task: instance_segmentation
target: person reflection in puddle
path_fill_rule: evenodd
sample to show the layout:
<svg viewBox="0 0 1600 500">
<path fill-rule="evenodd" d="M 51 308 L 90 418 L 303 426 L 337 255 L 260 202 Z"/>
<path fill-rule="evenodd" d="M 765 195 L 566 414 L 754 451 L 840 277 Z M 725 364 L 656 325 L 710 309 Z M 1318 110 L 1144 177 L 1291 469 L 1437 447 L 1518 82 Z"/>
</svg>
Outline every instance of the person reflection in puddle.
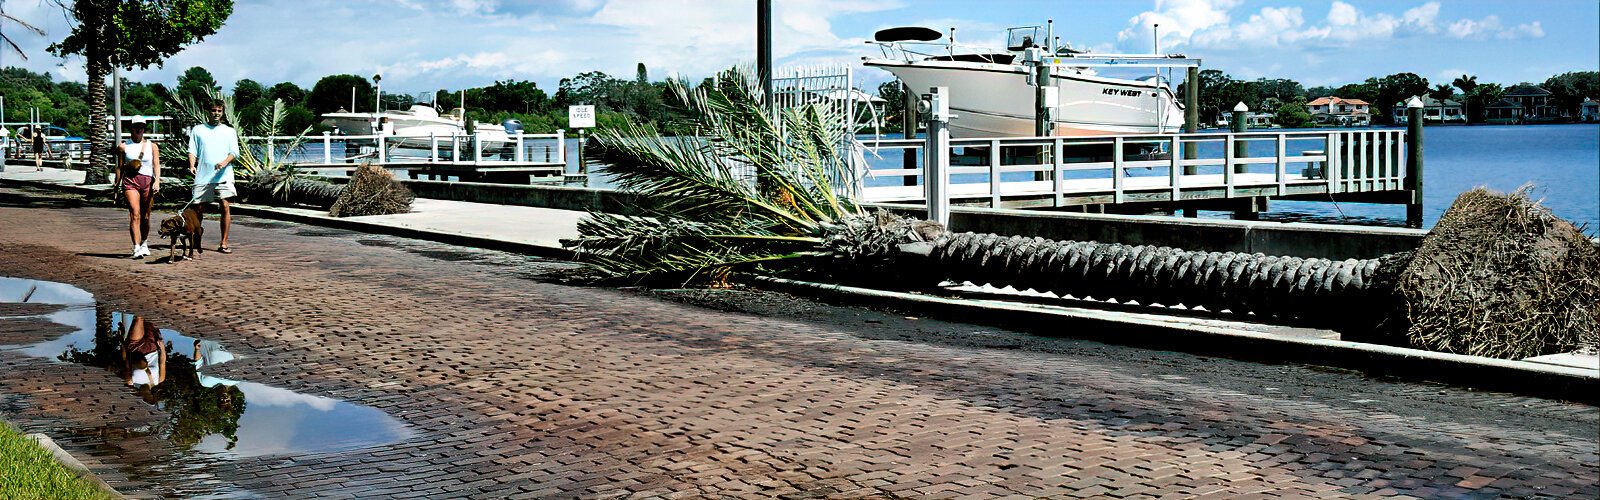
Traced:
<svg viewBox="0 0 1600 500">
<path fill-rule="evenodd" d="M 127 368 L 125 381 L 129 386 L 154 388 L 166 379 L 167 351 L 158 328 L 147 322 L 141 317 L 135 316 L 131 322 L 122 351 L 124 364 Z"/>
</svg>

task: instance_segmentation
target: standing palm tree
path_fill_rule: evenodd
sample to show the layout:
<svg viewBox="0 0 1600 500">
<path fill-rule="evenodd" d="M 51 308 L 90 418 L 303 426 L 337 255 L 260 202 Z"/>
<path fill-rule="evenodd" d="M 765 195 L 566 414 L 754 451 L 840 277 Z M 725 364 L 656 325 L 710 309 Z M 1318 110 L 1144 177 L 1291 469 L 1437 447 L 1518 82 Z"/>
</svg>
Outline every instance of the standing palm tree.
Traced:
<svg viewBox="0 0 1600 500">
<path fill-rule="evenodd" d="M 1467 124 L 1471 125 L 1470 110 L 1470 102 L 1473 96 L 1472 91 L 1478 87 L 1477 77 L 1463 74 L 1452 82 L 1452 85 L 1462 90 L 1463 94 L 1463 102 L 1464 110 L 1467 114 Z"/>
</svg>

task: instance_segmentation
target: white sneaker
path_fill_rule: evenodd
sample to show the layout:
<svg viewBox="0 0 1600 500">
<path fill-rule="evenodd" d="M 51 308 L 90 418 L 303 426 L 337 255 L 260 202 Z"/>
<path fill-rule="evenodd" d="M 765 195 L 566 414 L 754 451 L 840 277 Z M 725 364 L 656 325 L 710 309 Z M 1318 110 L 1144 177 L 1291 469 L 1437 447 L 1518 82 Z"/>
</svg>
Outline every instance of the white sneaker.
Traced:
<svg viewBox="0 0 1600 500">
<path fill-rule="evenodd" d="M 140 259 L 144 257 L 143 248 L 141 245 L 134 245 L 132 251 L 131 259 Z"/>
<path fill-rule="evenodd" d="M 140 258 L 149 256 L 151 253 L 147 243 L 143 243 L 138 246 L 138 248 L 136 252 Z"/>
</svg>

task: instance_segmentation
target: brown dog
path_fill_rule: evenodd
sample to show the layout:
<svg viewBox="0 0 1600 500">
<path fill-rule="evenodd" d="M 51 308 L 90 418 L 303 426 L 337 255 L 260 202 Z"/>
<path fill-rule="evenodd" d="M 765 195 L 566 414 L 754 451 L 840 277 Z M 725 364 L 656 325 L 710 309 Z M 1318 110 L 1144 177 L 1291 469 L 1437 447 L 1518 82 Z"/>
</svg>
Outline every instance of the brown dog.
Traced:
<svg viewBox="0 0 1600 500">
<path fill-rule="evenodd" d="M 190 206 L 177 215 L 167 218 L 161 223 L 158 235 L 163 238 L 170 238 L 169 263 L 178 261 L 178 246 L 180 241 L 186 243 L 186 250 L 183 257 L 190 258 L 196 258 L 203 253 L 200 243 L 203 231 L 201 213 L 195 208 Z"/>
</svg>

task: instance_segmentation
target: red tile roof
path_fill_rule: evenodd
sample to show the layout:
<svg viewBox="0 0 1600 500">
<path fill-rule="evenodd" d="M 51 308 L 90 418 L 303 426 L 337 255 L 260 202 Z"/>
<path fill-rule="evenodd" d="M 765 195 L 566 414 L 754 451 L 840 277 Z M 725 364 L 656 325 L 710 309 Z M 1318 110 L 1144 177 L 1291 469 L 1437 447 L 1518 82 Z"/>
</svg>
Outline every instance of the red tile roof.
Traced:
<svg viewBox="0 0 1600 500">
<path fill-rule="evenodd" d="M 1313 106 L 1337 104 L 1362 105 L 1370 105 L 1370 103 L 1357 99 L 1343 99 L 1336 97 L 1320 97 L 1306 104 L 1309 106 Z"/>
</svg>

